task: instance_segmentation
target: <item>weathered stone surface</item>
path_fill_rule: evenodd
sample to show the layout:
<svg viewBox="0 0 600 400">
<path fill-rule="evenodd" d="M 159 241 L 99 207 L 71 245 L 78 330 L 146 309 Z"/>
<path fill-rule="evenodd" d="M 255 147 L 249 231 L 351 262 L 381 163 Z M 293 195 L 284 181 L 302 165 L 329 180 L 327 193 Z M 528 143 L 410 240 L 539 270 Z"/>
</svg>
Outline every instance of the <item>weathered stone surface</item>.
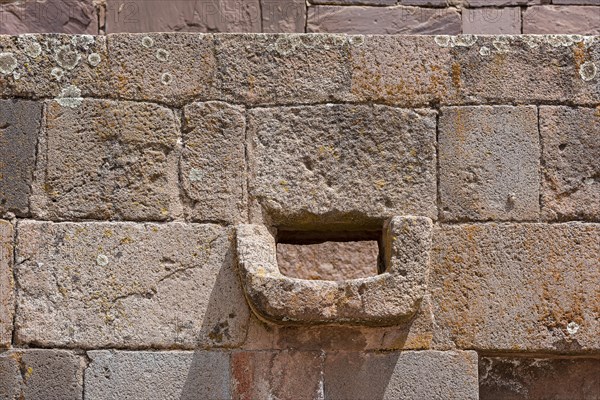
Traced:
<svg viewBox="0 0 600 400">
<path fill-rule="evenodd" d="M 243 107 L 233 106 L 219 102 L 209 102 L 205 103 L 195 103 L 184 108 L 184 118 L 183 149 L 181 163 L 182 186 L 189 200 L 186 211 L 194 220 L 236 223 L 247 221 L 247 201 L 245 151 L 245 111 Z"/>
<path fill-rule="evenodd" d="M 83 358 L 71 352 L 62 350 L 47 350 L 30 349 L 26 350 L 13 350 L 0 354 L 0 398 L 7 400 L 36 399 L 64 399 L 75 400 L 82 399 L 83 391 L 83 369 L 85 364 Z"/>
<path fill-rule="evenodd" d="M 93 0 L 47 0 L 45 1 L 16 1 L 10 2 L 4 1 L 0 5 L 0 34 L 6 34 L 15 35 L 27 33 L 43 33 L 98 34 L 98 17 Z"/>
<path fill-rule="evenodd" d="M 521 34 L 521 9 L 518 7 L 506 7 L 504 8 L 483 8 L 471 9 L 463 8 L 462 13 L 462 33 L 467 34 Z"/>
<path fill-rule="evenodd" d="M 550 0 L 450 0 L 450 2 L 457 5 L 461 5 L 467 7 L 488 7 L 509 6 L 513 6 L 517 5 L 524 6 L 532 5 L 536 4 L 549 3 Z M 556 0 L 551 0 L 554 2 Z"/>
<path fill-rule="evenodd" d="M 108 36 L 108 44 L 111 56 L 112 83 L 117 94 L 122 98 L 163 102 L 173 104 L 182 104 L 191 100 L 203 99 L 209 97 L 213 89 L 216 64 L 214 53 L 213 35 L 207 34 L 174 33 L 165 33 L 161 34 L 117 34 Z"/>
<path fill-rule="evenodd" d="M 467 107 L 443 107 L 439 120 L 439 180 L 442 212 L 441 217 L 445 220 L 536 220 L 539 215 L 539 166 L 540 150 L 537 120 L 537 111 L 535 106 L 471 106 Z"/>
<path fill-rule="evenodd" d="M 266 399 L 270 398 L 307 400 L 318 399 L 322 390 L 320 386 L 322 365 L 322 359 L 321 352 L 273 351 L 261 352 L 233 352 L 232 357 L 232 375 L 233 399 L 240 400 Z"/>
<path fill-rule="evenodd" d="M 36 102 L 21 100 L 0 100 L 0 216 L 8 211 L 20 216 L 26 216 L 29 212 L 29 196 L 35 161 L 37 139 L 40 130 L 42 114 L 42 104 Z"/>
<path fill-rule="evenodd" d="M 91 362 L 85 373 L 85 399 L 118 400 L 122 399 L 139 400 L 213 399 L 218 400 L 231 398 L 230 389 L 230 357 L 228 353 L 203 351 L 188 352 L 176 351 L 163 352 L 135 351 L 88 351 Z"/>
<path fill-rule="evenodd" d="M 390 6 L 396 4 L 396 0 L 308 0 L 309 3 L 314 4 L 337 5 L 361 5 L 382 6 Z"/>
<path fill-rule="evenodd" d="M 343 352 L 339 353 L 328 353 L 325 360 L 323 377 L 325 398 L 329 399 L 350 400 L 379 399 L 478 399 L 477 354 L 471 351 L 457 352 L 422 351 L 416 352 L 406 352 L 378 353 Z"/>
<path fill-rule="evenodd" d="M 600 166 L 597 162 L 600 158 L 600 143 L 597 136 L 600 131 L 600 108 L 542 107 L 540 109 L 540 128 L 543 152 L 542 209 L 542 216 L 548 220 L 585 219 L 589 220 L 600 221 Z"/>
<path fill-rule="evenodd" d="M 258 223 L 263 220 L 278 225 L 292 226 L 296 229 L 327 224 L 348 225 L 355 228 L 369 225 L 381 227 L 381 220 L 394 215 L 424 215 L 432 218 L 436 217 L 435 158 L 435 112 L 428 110 L 405 110 L 376 105 L 321 105 L 312 107 L 260 108 L 249 110 L 248 130 L 251 140 L 249 151 L 250 163 L 250 195 L 252 206 L 252 221 Z"/>
<path fill-rule="evenodd" d="M 26 221 L 19 224 L 16 274 L 20 289 L 17 295 L 19 310 L 16 323 L 17 343 L 84 348 L 110 347 L 127 348 L 194 348 L 198 346 L 225 347 L 238 345 L 244 339 L 248 316 L 248 312 L 234 267 L 231 231 L 220 226 L 175 223 L 165 224 L 103 223 L 54 223 Z"/>
<path fill-rule="evenodd" d="M 433 298 L 437 330 L 434 341 L 439 348 L 454 347 L 494 351 L 566 352 L 577 353 L 600 349 L 600 322 L 597 317 L 600 307 L 597 291 L 597 283 L 600 279 L 600 264 L 597 259 L 600 252 L 600 225 L 576 223 L 558 224 L 491 224 L 442 226 L 435 229 L 430 288 Z"/>
<path fill-rule="evenodd" d="M 341 35 L 292 35 L 260 34 L 262 35 L 225 35 L 215 36 L 218 65 L 218 79 L 220 83 L 218 95 L 222 99 L 238 103 L 243 102 L 247 104 L 291 104 L 343 100 L 347 95 L 350 83 L 350 69 L 348 64 L 349 48 L 355 43 L 353 37 Z"/>
<path fill-rule="evenodd" d="M 305 29 L 306 15 L 306 0 L 261 0 L 262 18 L 262 31 L 269 33 L 303 33 Z"/>
<path fill-rule="evenodd" d="M 448 0 L 398 0 L 398 4 L 409 6 L 423 6 L 442 7 L 446 7 L 448 4 Z"/>
<path fill-rule="evenodd" d="M 177 142 L 179 135 L 179 126 L 173 111 L 157 105 L 135 102 L 119 102 L 90 99 L 70 99 L 75 102 L 61 105 L 57 100 L 47 103 L 44 135 L 40 139 L 40 146 L 34 187 L 31 201 L 32 213 L 41 219 L 86 219 L 166 220 L 180 214 L 177 162 L 178 155 Z"/>
<path fill-rule="evenodd" d="M 308 8 L 307 25 L 307 32 L 320 32 L 360 34 L 457 34 L 461 33 L 461 16 L 455 9 L 439 9 L 398 6 L 390 7 L 336 6 L 316 6 Z"/>
<path fill-rule="evenodd" d="M 110 87 L 108 54 L 105 37 L 88 35 L 61 35 L 57 34 L 33 35 L 0 36 L 0 95 L 8 96 L 34 98 L 49 97 L 63 97 L 68 93 L 75 93 L 77 97 L 82 96 L 109 97 L 113 94 Z"/>
<path fill-rule="evenodd" d="M 261 12 L 259 0 L 219 0 L 213 1 L 171 0 L 107 0 L 106 25 L 108 33 L 129 32 L 260 32 L 261 24 Z"/>
<path fill-rule="evenodd" d="M 10 346 L 12 339 L 14 308 L 14 293 L 13 270 L 13 226 L 7 221 L 0 220 L 0 348 L 6 347 Z"/>
<path fill-rule="evenodd" d="M 561 5 L 600 5 L 600 0 L 552 0 L 552 4 Z"/>
<path fill-rule="evenodd" d="M 479 363 L 480 400 L 552 399 L 596 399 L 600 393 L 600 359 L 550 359 L 513 357 L 515 358 L 487 357 L 481 357 Z"/>
<path fill-rule="evenodd" d="M 379 249 L 376 241 L 362 241 L 358 242 L 326 242 L 315 244 L 300 245 L 277 243 L 277 264 L 281 273 L 287 276 L 303 279 L 336 281 L 368 277 L 377 275 L 378 257 Z"/>
<path fill-rule="evenodd" d="M 600 7 L 590 6 L 571 6 L 542 5 L 527 8 L 523 14 L 523 33 L 528 34 L 573 34 L 596 35 L 600 34 Z"/>
</svg>

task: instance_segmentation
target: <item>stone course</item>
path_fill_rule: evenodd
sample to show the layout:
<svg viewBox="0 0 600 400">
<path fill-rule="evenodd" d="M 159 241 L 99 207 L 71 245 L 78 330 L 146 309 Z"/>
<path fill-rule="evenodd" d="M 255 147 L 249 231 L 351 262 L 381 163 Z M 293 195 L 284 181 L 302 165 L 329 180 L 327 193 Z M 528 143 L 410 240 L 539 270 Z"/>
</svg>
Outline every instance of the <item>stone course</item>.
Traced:
<svg viewBox="0 0 600 400">
<path fill-rule="evenodd" d="M 13 269 L 13 250 L 14 236 L 13 227 L 9 221 L 0 220 L 0 348 L 9 347 L 12 340 L 14 309 L 14 292 Z"/>
</svg>

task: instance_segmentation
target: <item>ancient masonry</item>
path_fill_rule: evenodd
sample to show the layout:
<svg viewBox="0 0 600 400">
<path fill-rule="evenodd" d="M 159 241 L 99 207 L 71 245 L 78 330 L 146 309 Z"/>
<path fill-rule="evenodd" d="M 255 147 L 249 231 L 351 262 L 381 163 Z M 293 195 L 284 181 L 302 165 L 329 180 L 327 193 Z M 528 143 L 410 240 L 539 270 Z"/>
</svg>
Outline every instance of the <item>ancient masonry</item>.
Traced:
<svg viewBox="0 0 600 400">
<path fill-rule="evenodd" d="M 600 383 L 600 37 L 575 35 L 517 36 L 374 36 L 323 34 L 170 34 L 60 35 L 0 36 L 0 350 L 0 399 L 10 399 L 599 399 Z M 304 280 L 281 274 L 276 255 L 278 243 L 292 247 L 321 239 L 351 247 L 354 240 L 377 240 L 378 274 L 354 276 L 350 264 L 333 280 Z"/>
</svg>

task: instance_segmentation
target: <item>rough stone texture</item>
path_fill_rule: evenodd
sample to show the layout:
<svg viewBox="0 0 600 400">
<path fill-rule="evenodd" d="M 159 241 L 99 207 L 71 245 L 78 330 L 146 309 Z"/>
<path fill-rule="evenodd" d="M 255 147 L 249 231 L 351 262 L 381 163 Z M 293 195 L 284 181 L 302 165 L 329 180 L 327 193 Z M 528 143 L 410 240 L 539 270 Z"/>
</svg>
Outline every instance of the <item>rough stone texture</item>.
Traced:
<svg viewBox="0 0 600 400">
<path fill-rule="evenodd" d="M 115 91 L 121 98 L 154 101 L 176 104 L 209 97 L 213 89 L 216 64 L 214 49 L 213 36 L 209 34 L 173 33 L 171 34 L 124 34 L 110 35 L 107 40 L 111 55 L 112 81 Z"/>
<path fill-rule="evenodd" d="M 600 397 L 600 359 L 547 359 L 484 357 L 479 360 L 480 382 L 480 400 L 512 400 L 545 399 L 569 400 L 573 399 L 592 400 Z"/>
<path fill-rule="evenodd" d="M 221 35 L 215 37 L 218 68 L 219 95 L 221 99 L 248 104 L 291 104 L 342 100 L 348 93 L 350 82 L 350 71 L 348 63 L 349 48 L 353 45 L 353 38 L 341 35 L 283 35 L 269 34 L 267 35 Z"/>
<path fill-rule="evenodd" d="M 98 34 L 98 17 L 93 0 L 46 0 L 44 1 L 17 1 L 11 2 L 3 1 L 0 5 L 0 34 L 46 33 L 93 34 Z"/>
<path fill-rule="evenodd" d="M 13 226 L 7 221 L 0 220 L 0 348 L 6 347 L 10 346 L 12 339 L 14 308 L 14 293 L 13 270 Z"/>
<path fill-rule="evenodd" d="M 3 400 L 42 399 L 62 399 L 75 400 L 82 399 L 84 361 L 82 357 L 68 351 L 60 350 L 45 350 L 30 349 L 26 350 L 13 350 L 0 354 L 0 396 Z"/>
<path fill-rule="evenodd" d="M 397 6 L 393 7 L 329 6 L 316 6 L 308 8 L 307 25 L 307 32 L 322 32 L 360 34 L 425 34 L 429 35 L 438 34 L 461 34 L 461 16 L 455 9 L 438 9 Z"/>
<path fill-rule="evenodd" d="M 409 6 L 419 6 L 446 7 L 448 4 L 448 0 L 398 0 L 398 4 Z"/>
<path fill-rule="evenodd" d="M 16 323 L 17 343 L 84 348 L 110 347 L 127 348 L 194 348 L 198 346 L 223 347 L 234 346 L 244 341 L 248 312 L 234 267 L 231 230 L 214 225 L 181 224 L 85 223 L 53 223 L 26 221 L 19 224 L 16 275 L 20 290 L 17 296 L 19 311 Z"/>
<path fill-rule="evenodd" d="M 529 6 L 537 4 L 548 3 L 551 1 L 549 0 L 450 0 L 450 2 L 457 5 L 461 5 L 467 7 L 484 7 L 513 6 L 517 5 L 522 6 Z"/>
<path fill-rule="evenodd" d="M 305 31 L 306 13 L 306 0 L 261 0 L 262 18 L 262 31 L 269 33 L 301 33 Z"/>
<path fill-rule="evenodd" d="M 594 6 L 563 6 L 546 5 L 542 6 L 536 6 L 527 8 L 523 14 L 523 34 L 553 34 L 557 33 L 566 34 L 575 34 L 596 35 L 600 34 L 600 7 Z"/>
<path fill-rule="evenodd" d="M 309 3 L 319 5 L 319 4 L 330 5 L 359 5 L 380 6 L 391 6 L 396 4 L 397 0 L 308 0 Z"/>
<path fill-rule="evenodd" d="M 181 163 L 182 186 L 189 200 L 187 213 L 195 220 L 206 221 L 224 221 L 230 223 L 247 222 L 246 168 L 245 161 L 245 111 L 243 107 L 233 106 L 219 102 L 189 104 L 184 109 L 184 118 L 183 149 Z"/>
<path fill-rule="evenodd" d="M 467 34 L 521 34 L 521 9 L 518 7 L 507 7 L 505 8 L 484 8 L 470 9 L 464 8 L 462 11 L 462 33 Z"/>
<path fill-rule="evenodd" d="M 600 307 L 596 284 L 600 279 L 600 264 L 597 259 L 600 252 L 600 225 L 576 223 L 558 224 L 491 224 L 444 226 L 435 229 L 430 288 L 434 301 L 434 313 L 438 330 L 434 339 L 439 348 L 454 347 L 494 351 L 566 352 L 577 353 L 600 350 L 600 322 L 597 317 Z"/>
<path fill-rule="evenodd" d="M 547 107 L 543 105 L 540 109 L 540 129 L 543 149 L 542 212 L 544 219 L 551 220 L 582 219 L 600 221 L 600 166 L 597 162 L 600 158 L 600 144 L 598 140 L 598 132 L 600 132 L 600 108 Z"/>
<path fill-rule="evenodd" d="M 252 221 L 259 223 L 263 219 L 277 225 L 291 226 L 297 229 L 304 226 L 322 226 L 326 224 L 348 225 L 355 228 L 364 225 L 373 225 L 380 228 L 382 219 L 395 215 L 424 215 L 432 218 L 436 217 L 435 158 L 435 112 L 428 110 L 406 110 L 376 105 L 321 105 L 308 107 L 270 108 L 257 108 L 248 111 L 248 129 L 251 142 L 249 150 L 250 163 L 250 196 L 253 203 Z"/>
<path fill-rule="evenodd" d="M 42 111 L 42 105 L 36 102 L 21 100 L 0 100 L 0 216 L 8 211 L 20 216 L 26 216 L 29 212 L 29 198 L 34 169 L 37 140 L 41 125 Z"/>
<path fill-rule="evenodd" d="M 214 1 L 188 0 L 107 0 L 106 19 L 106 28 L 108 33 L 129 32 L 260 32 L 261 24 L 261 12 L 259 0 L 218 0 Z"/>
<path fill-rule="evenodd" d="M 600 5 L 600 0 L 552 0 L 552 4 L 561 5 Z"/>
<path fill-rule="evenodd" d="M 284 399 L 313 400 L 319 398 L 322 364 L 322 357 L 320 352 L 308 352 L 282 351 L 280 352 L 236 352 L 232 354 L 232 373 L 233 399 L 238 400 L 271 399 L 269 398 Z"/>
<path fill-rule="evenodd" d="M 45 219 L 86 219 L 166 220 L 180 213 L 177 167 L 179 126 L 174 114 L 171 110 L 157 105 L 134 102 L 118 102 L 91 99 L 81 100 L 75 107 L 64 106 L 55 101 L 47 103 L 44 135 L 40 139 L 40 145 L 34 190 L 31 200 L 32 212 L 38 217 Z"/>
<path fill-rule="evenodd" d="M 378 257 L 378 245 L 376 241 L 363 241 L 359 242 L 325 242 L 317 244 L 298 245 L 277 243 L 277 262 L 280 272 L 287 276 L 303 279 L 336 281 L 368 277 L 377 275 Z"/>
<path fill-rule="evenodd" d="M 352 352 L 330 353 L 326 355 L 323 378 L 325 398 L 340 400 L 389 399 L 478 399 L 477 354 L 471 351 L 461 352 L 448 352 L 428 351 L 410 352 L 374 353 L 364 353 Z"/>
<path fill-rule="evenodd" d="M 205 399 L 223 400 L 231 398 L 230 391 L 230 357 L 227 353 L 203 351 L 187 352 L 176 351 L 162 352 L 141 351 L 137 352 L 100 350 L 87 352 L 92 361 L 85 373 L 85 399 L 117 400 L 123 399 L 136 400 L 160 400 Z"/>
<path fill-rule="evenodd" d="M 441 217 L 445 220 L 536 220 L 539 215 L 539 163 L 540 153 L 537 120 L 537 111 L 535 106 L 473 106 L 469 107 L 442 107 L 439 122 L 439 183 L 442 211 Z"/>
</svg>

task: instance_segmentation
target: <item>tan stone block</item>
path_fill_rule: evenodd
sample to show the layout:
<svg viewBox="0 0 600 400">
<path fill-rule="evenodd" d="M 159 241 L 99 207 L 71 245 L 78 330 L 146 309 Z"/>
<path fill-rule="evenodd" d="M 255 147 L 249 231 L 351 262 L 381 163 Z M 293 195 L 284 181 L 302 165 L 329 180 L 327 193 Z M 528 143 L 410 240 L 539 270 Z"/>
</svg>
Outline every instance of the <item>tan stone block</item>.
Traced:
<svg viewBox="0 0 600 400">
<path fill-rule="evenodd" d="M 528 7 L 523 14 L 523 33 L 528 34 L 567 34 L 600 35 L 600 7 L 596 6 L 581 6 L 571 5 L 567 6 L 551 5 Z"/>
<path fill-rule="evenodd" d="M 467 34 L 521 34 L 521 9 L 518 7 L 505 7 L 503 8 L 482 8 L 472 9 L 462 8 L 462 33 Z"/>
<path fill-rule="evenodd" d="M 261 0 L 262 20 L 262 31 L 269 33 L 303 33 L 305 29 L 306 17 L 306 0 Z"/>
<path fill-rule="evenodd" d="M 16 324 L 17 343 L 84 348 L 112 347 L 123 348 L 183 348 L 236 346 L 244 340 L 249 312 L 241 291 L 235 269 L 231 230 L 214 225 L 181 224 L 85 223 L 55 223 L 26 221 L 19 224 L 16 274 L 20 289 L 17 295 L 19 308 Z"/>
<path fill-rule="evenodd" d="M 13 226 L 7 221 L 0 220 L 0 348 L 9 347 L 12 341 L 14 309 L 14 293 L 13 270 Z"/>
</svg>

